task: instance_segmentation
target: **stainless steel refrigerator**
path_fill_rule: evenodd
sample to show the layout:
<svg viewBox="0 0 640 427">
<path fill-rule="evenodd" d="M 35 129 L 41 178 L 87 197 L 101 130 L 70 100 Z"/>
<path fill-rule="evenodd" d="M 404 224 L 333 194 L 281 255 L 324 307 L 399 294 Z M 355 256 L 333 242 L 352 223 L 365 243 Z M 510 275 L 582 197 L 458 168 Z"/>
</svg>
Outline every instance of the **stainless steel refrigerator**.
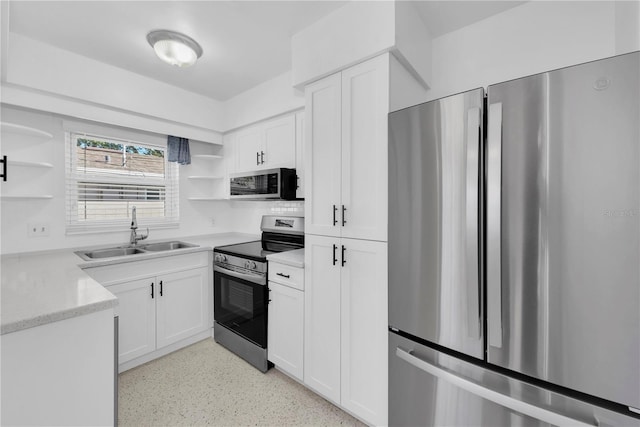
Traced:
<svg viewBox="0 0 640 427">
<path fill-rule="evenodd" d="M 389 115 L 389 424 L 395 426 L 640 425 L 640 51 L 488 86 L 486 95 L 482 88 L 418 105 Z"/>
</svg>

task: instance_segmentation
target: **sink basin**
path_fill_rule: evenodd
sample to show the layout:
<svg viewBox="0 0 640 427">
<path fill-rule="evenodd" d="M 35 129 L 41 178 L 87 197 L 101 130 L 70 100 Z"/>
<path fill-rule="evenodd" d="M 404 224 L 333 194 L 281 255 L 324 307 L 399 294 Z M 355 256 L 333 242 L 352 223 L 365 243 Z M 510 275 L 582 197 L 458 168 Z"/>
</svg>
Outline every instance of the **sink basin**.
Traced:
<svg viewBox="0 0 640 427">
<path fill-rule="evenodd" d="M 87 252 L 80 252 L 79 254 L 91 259 L 96 259 L 114 257 L 144 253 L 145 252 L 137 248 L 111 248 L 107 249 L 96 250 Z"/>
<path fill-rule="evenodd" d="M 197 245 L 187 243 L 178 241 L 172 241 L 168 242 L 162 242 L 144 245 L 140 248 L 146 251 L 151 251 L 153 252 L 158 251 L 164 251 L 185 248 L 197 247 Z"/>
<path fill-rule="evenodd" d="M 165 242 L 161 242 L 148 244 L 135 247 L 121 247 L 79 251 L 74 252 L 80 257 L 86 261 L 107 258 L 126 256 L 132 255 L 174 250 L 188 248 L 198 247 L 198 245 L 177 241 L 169 241 Z"/>
</svg>

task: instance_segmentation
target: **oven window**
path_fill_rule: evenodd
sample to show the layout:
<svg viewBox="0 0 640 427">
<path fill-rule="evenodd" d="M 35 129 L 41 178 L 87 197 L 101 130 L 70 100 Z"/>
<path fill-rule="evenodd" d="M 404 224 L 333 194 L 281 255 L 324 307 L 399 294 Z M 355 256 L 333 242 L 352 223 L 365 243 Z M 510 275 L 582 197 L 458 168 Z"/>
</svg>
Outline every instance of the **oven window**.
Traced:
<svg viewBox="0 0 640 427">
<path fill-rule="evenodd" d="M 214 282 L 214 316 L 216 322 L 230 329 L 262 347 L 266 347 L 267 318 L 266 313 L 267 286 L 257 284 L 220 273 L 216 271 Z"/>
<path fill-rule="evenodd" d="M 233 283 L 229 283 L 228 286 L 223 286 L 221 290 L 222 294 L 222 300 L 225 304 L 225 308 L 232 311 L 238 315 L 250 318 L 253 316 L 254 309 L 253 304 L 253 291 L 252 287 Z"/>
</svg>

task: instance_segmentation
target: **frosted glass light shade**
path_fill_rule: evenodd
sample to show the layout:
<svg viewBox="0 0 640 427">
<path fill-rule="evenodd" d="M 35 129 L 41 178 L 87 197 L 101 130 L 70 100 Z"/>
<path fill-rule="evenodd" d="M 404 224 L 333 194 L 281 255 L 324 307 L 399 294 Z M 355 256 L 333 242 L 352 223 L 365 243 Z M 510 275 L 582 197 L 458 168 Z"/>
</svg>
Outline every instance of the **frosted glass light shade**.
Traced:
<svg viewBox="0 0 640 427">
<path fill-rule="evenodd" d="M 165 30 L 151 31 L 147 36 L 147 40 L 154 49 L 157 56 L 162 60 L 170 64 L 180 67 L 187 67 L 193 65 L 200 56 L 202 55 L 203 51 L 199 44 L 189 37 L 185 35 Z"/>
</svg>

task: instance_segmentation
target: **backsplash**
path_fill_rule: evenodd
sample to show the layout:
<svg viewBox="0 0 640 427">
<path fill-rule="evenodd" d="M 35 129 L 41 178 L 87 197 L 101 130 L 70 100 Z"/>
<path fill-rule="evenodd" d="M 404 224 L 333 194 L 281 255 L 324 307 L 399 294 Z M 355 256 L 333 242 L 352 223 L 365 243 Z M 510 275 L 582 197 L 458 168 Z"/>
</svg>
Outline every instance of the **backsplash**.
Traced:
<svg viewBox="0 0 640 427">
<path fill-rule="evenodd" d="M 279 201 L 275 202 L 271 202 L 274 204 L 270 208 L 271 214 L 278 215 L 304 216 L 304 201 Z"/>
</svg>

